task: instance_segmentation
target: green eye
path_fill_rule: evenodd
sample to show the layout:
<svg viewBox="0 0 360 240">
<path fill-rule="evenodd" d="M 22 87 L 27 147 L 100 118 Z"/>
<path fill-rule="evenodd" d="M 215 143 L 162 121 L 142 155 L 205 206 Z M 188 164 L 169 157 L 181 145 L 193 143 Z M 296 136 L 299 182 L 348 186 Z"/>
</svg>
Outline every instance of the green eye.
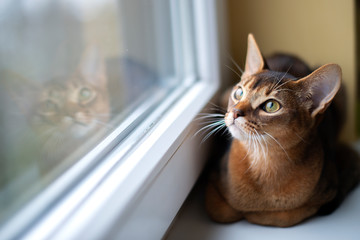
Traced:
<svg viewBox="0 0 360 240">
<path fill-rule="evenodd" d="M 243 91 L 242 88 L 238 88 L 233 94 L 234 99 L 239 100 L 241 99 L 243 95 Z"/>
<path fill-rule="evenodd" d="M 266 102 L 265 103 L 263 107 L 263 110 L 268 113 L 272 113 L 276 112 L 280 109 L 280 105 L 279 102 L 278 102 L 274 100 L 270 100 Z"/>
<path fill-rule="evenodd" d="M 79 93 L 79 99 L 81 102 L 89 100 L 92 96 L 92 91 L 89 89 L 85 87 L 81 89 Z"/>
</svg>

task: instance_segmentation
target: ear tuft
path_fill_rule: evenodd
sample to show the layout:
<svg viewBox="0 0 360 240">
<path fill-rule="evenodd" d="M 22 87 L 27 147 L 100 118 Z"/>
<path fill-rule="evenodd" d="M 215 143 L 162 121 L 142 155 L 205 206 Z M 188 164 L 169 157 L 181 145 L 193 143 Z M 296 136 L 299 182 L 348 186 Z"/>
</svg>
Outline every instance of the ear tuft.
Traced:
<svg viewBox="0 0 360 240">
<path fill-rule="evenodd" d="M 262 55 L 253 35 L 251 32 L 248 36 L 248 44 L 246 60 L 245 69 L 244 75 L 252 75 L 260 71 L 264 68 L 265 63 Z"/>
<path fill-rule="evenodd" d="M 312 102 L 310 111 L 313 118 L 314 118 L 319 114 L 324 112 L 327 108 L 333 99 L 340 88 L 341 84 L 342 72 L 340 66 L 336 64 L 328 64 L 319 68 L 309 75 L 297 81 L 297 84 L 301 84 L 301 88 L 305 93 L 305 99 Z"/>
</svg>

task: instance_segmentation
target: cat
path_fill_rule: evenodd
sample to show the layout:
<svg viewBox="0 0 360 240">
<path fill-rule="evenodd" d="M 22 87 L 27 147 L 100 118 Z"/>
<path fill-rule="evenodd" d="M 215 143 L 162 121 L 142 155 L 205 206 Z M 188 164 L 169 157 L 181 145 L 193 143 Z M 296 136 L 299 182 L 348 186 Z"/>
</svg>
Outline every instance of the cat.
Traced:
<svg viewBox="0 0 360 240">
<path fill-rule="evenodd" d="M 235 222 L 243 219 L 256 224 L 283 227 L 293 226 L 316 214 L 328 214 L 335 210 L 348 192 L 356 186 L 360 178 L 359 161 L 355 152 L 345 145 L 340 144 L 337 140 L 343 120 L 336 119 L 344 113 L 341 108 L 346 108 L 335 97 L 341 86 L 341 68 L 336 64 L 327 64 L 311 72 L 304 62 L 291 56 L 277 55 L 265 62 L 253 35 L 249 33 L 245 69 L 239 83 L 234 86 L 228 99 L 228 107 L 223 121 L 233 138 L 229 150 L 222 159 L 219 167 L 212 173 L 206 189 L 205 206 L 208 214 L 213 221 L 224 223 Z"/>
<path fill-rule="evenodd" d="M 43 172 L 51 171 L 61 160 L 65 158 L 87 141 L 96 133 L 107 130 L 109 127 L 108 123 L 111 116 L 110 102 L 108 84 L 105 63 L 98 49 L 94 46 L 88 46 L 84 51 L 75 70 L 67 76 L 54 78 L 43 84 L 27 83 L 22 82 L 23 87 L 15 86 L 12 87 L 13 97 L 24 115 L 41 148 L 41 162 L 39 165 Z"/>
</svg>

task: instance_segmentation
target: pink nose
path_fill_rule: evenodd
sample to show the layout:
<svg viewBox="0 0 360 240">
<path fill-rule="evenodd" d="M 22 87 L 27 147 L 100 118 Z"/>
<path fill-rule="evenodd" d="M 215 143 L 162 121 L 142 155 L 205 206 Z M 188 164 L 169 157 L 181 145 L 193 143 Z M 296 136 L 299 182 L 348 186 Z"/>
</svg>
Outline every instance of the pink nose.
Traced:
<svg viewBox="0 0 360 240">
<path fill-rule="evenodd" d="M 236 119 L 236 118 L 245 116 L 245 115 L 244 111 L 243 111 L 239 109 L 234 109 L 233 112 L 234 119 Z"/>
</svg>

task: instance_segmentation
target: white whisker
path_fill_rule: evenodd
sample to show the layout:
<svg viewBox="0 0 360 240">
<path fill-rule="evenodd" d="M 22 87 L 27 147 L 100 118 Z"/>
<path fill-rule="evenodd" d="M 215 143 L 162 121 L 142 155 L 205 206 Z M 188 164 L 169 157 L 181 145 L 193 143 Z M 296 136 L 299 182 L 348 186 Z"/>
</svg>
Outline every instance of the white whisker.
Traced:
<svg viewBox="0 0 360 240">
<path fill-rule="evenodd" d="M 206 115 L 204 114 L 205 115 L 195 118 L 195 120 L 209 119 L 214 118 L 212 119 L 217 119 L 224 118 L 224 115 L 222 114 L 206 114 Z M 202 114 L 198 114 L 201 115 L 202 115 Z"/>
<path fill-rule="evenodd" d="M 257 130 L 255 128 L 254 130 L 256 134 L 256 137 L 261 149 L 263 154 L 263 157 L 265 160 L 266 163 L 266 154 L 264 148 L 262 143 L 261 145 L 261 139 L 259 134 Z"/>
<path fill-rule="evenodd" d="M 292 161 L 289 156 L 288 154 L 281 144 L 270 134 L 264 131 L 264 133 L 274 140 L 281 148 L 283 150 L 287 157 L 289 161 Z"/>
<path fill-rule="evenodd" d="M 225 120 L 223 119 L 215 122 L 213 122 L 201 128 L 195 133 L 193 137 L 196 137 L 200 132 L 205 131 L 209 129 L 210 129 L 214 128 L 218 130 L 218 128 L 220 129 L 224 127 L 226 127 L 225 122 Z M 210 135 L 214 133 L 213 130 L 212 130 Z"/>
<path fill-rule="evenodd" d="M 296 92 L 296 91 L 289 89 L 278 89 L 275 91 L 279 92 L 284 91 Z"/>
<path fill-rule="evenodd" d="M 308 144 L 308 142 L 303 139 L 298 133 L 294 132 L 297 137 L 305 143 Z"/>
<path fill-rule="evenodd" d="M 93 120 L 96 124 L 101 126 L 105 127 L 110 130 L 111 129 L 115 128 L 114 127 L 108 123 L 98 120 L 94 119 L 96 120 Z"/>
<path fill-rule="evenodd" d="M 213 106 L 213 108 L 211 108 L 211 110 L 220 111 L 224 113 L 225 113 L 228 111 L 222 107 L 215 104 L 211 102 L 209 104 Z"/>
<path fill-rule="evenodd" d="M 240 80 L 241 78 L 241 74 L 240 74 L 234 70 L 234 69 L 229 66 L 225 64 L 226 67 L 228 68 L 239 77 Z"/>
<path fill-rule="evenodd" d="M 228 52 L 228 56 L 232 62 L 243 75 L 243 71 L 244 72 L 234 59 L 233 59 L 229 53 Z"/>
<path fill-rule="evenodd" d="M 282 83 L 279 87 L 278 84 L 280 84 L 280 83 L 284 78 L 289 71 L 293 65 L 290 65 L 286 72 L 285 72 L 281 78 L 281 79 L 278 80 L 275 85 L 271 88 L 272 90 L 277 89 L 283 85 Z"/>
<path fill-rule="evenodd" d="M 293 81 L 293 79 L 289 79 L 291 80 L 286 81 L 283 83 L 279 85 L 274 89 L 277 90 L 281 87 L 289 82 Z"/>
<path fill-rule="evenodd" d="M 264 143 L 265 143 L 266 149 L 266 157 L 268 154 L 268 146 L 267 142 L 265 138 L 262 134 L 259 134 L 261 138 L 262 138 Z"/>
<path fill-rule="evenodd" d="M 202 143 L 204 143 L 211 135 L 216 133 L 217 131 L 221 130 L 224 126 L 225 125 L 221 125 L 217 127 L 211 131 L 205 136 L 201 142 Z"/>
</svg>

